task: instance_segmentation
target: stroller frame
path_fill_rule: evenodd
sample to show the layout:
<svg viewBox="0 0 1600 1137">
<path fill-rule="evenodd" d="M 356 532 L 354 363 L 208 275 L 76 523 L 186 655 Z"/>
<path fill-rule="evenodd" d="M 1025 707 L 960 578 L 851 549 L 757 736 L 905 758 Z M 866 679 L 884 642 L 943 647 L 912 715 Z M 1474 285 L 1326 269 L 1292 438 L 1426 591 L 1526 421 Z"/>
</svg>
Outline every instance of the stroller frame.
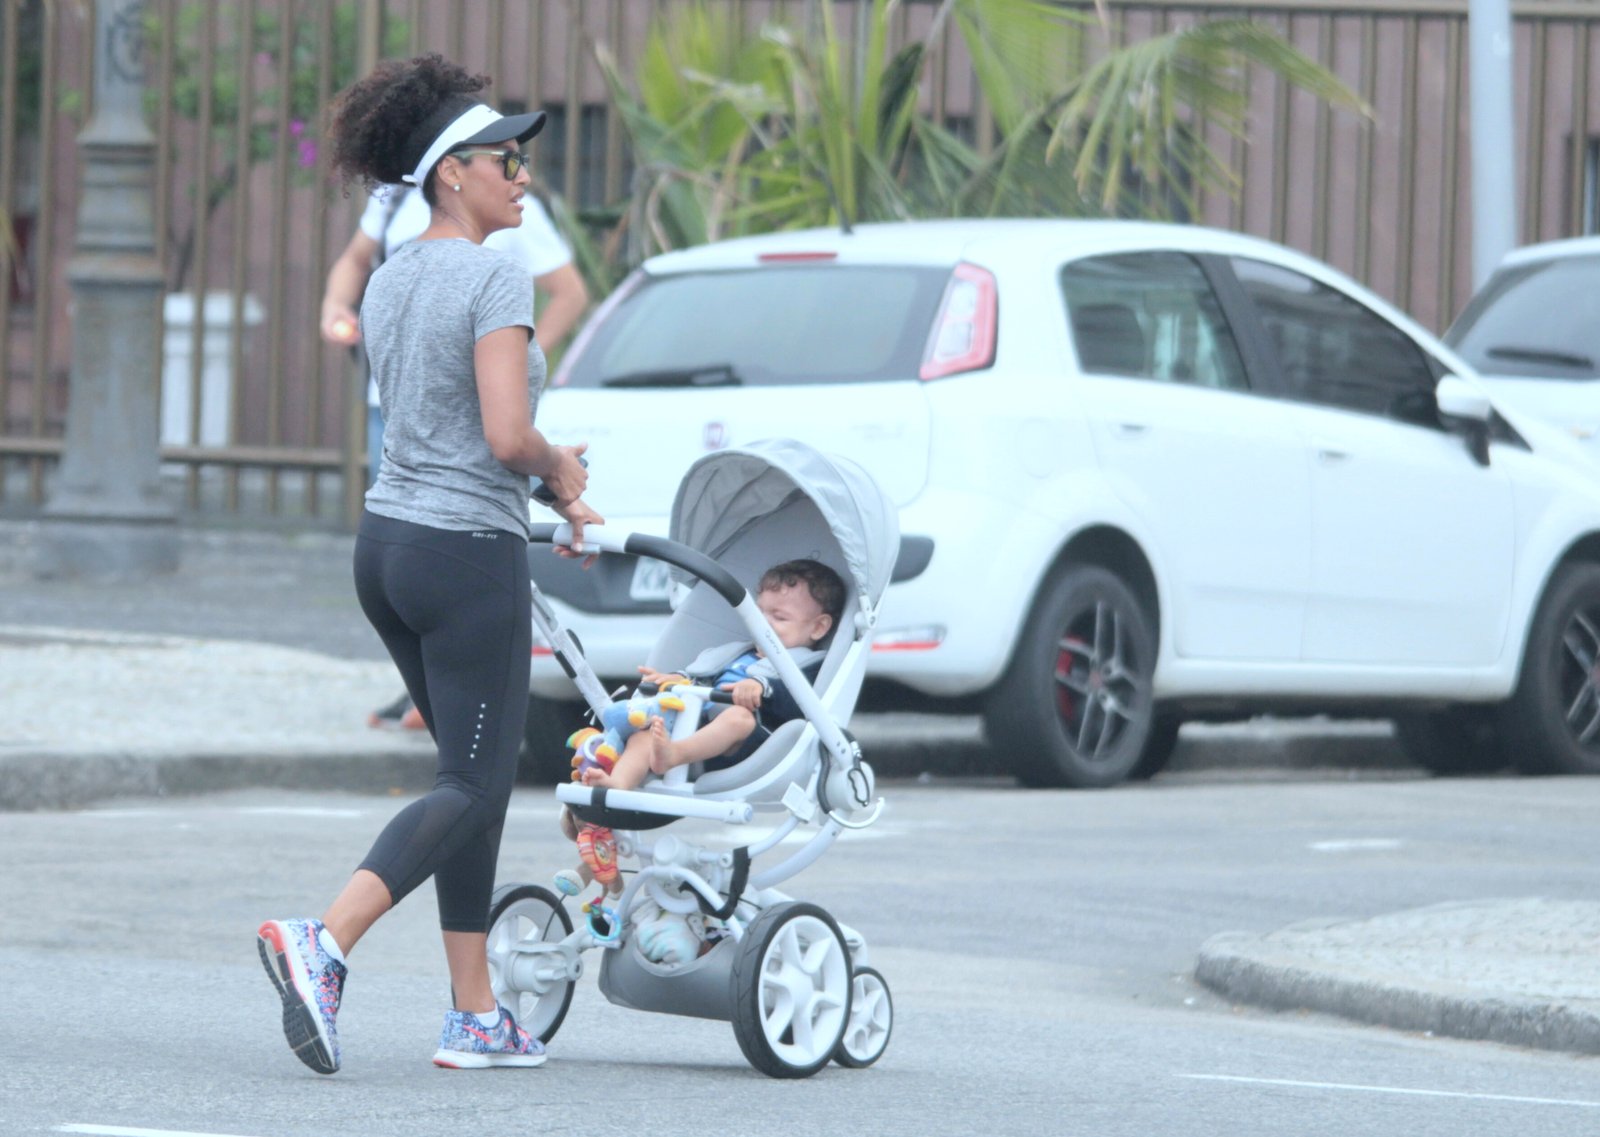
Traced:
<svg viewBox="0 0 1600 1137">
<path fill-rule="evenodd" d="M 602 950 L 599 989 L 611 1003 L 635 1009 L 731 1022 L 744 1055 L 756 1069 L 776 1078 L 808 1077 L 833 1060 L 849 1068 L 872 1065 L 886 1049 L 892 1027 L 892 1002 L 884 976 L 870 965 L 866 939 L 815 904 L 798 901 L 776 888 L 819 859 L 845 829 L 870 826 L 882 812 L 872 774 L 853 738 L 835 722 L 831 706 L 842 685 L 829 683 L 819 696 L 772 629 L 748 590 L 723 566 L 700 550 L 667 538 L 590 526 L 584 532 L 583 551 L 648 557 L 666 563 L 719 594 L 773 666 L 806 717 L 782 724 L 750 760 L 691 784 L 683 766 L 634 791 L 566 783 L 555 795 L 578 819 L 614 829 L 619 865 L 638 865 L 614 906 L 606 894 L 584 906 L 576 925 L 562 898 L 538 884 L 509 884 L 497 889 L 490 909 L 490 974 L 497 996 L 529 1031 L 548 1042 L 562 1024 L 588 951 Z M 644 901 L 671 915 L 714 919 L 723 934 L 695 959 L 671 966 L 650 961 L 630 937 L 630 912 Z M 544 598 L 534 590 L 533 621 L 598 718 L 614 702 Z M 754 820 L 758 812 L 783 814 L 768 834 L 739 848 L 716 850 L 652 830 L 682 818 L 745 826 Z M 856 612 L 846 611 L 836 635 L 853 630 L 835 675 L 863 668 L 882 599 L 862 595 Z M 674 738 L 695 732 L 706 701 L 726 701 L 726 693 L 699 686 L 674 687 L 687 706 L 676 716 Z M 817 831 L 785 859 L 756 871 L 753 864 L 808 824 Z M 570 525 L 534 526 L 532 543 L 569 545 Z M 750 780 L 739 780 L 743 765 L 758 766 Z M 773 764 L 769 747 L 782 753 Z"/>
</svg>

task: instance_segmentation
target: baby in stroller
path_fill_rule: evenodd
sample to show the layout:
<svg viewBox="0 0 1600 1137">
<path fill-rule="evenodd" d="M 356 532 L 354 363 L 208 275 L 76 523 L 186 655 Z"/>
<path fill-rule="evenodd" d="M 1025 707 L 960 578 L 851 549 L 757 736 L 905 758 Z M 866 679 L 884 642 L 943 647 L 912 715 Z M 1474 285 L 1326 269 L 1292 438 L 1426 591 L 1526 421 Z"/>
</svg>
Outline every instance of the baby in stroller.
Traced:
<svg viewBox="0 0 1600 1137">
<path fill-rule="evenodd" d="M 669 734 L 676 711 L 667 707 L 649 716 L 643 729 L 620 715 L 615 731 L 625 742 L 609 772 L 602 759 L 583 771 L 580 780 L 586 785 L 628 790 L 641 784 L 649 771 L 661 775 L 676 767 L 702 761 L 712 769 L 733 765 L 754 753 L 777 726 L 805 715 L 757 644 L 745 640 L 707 648 L 680 673 L 663 673 L 644 665 L 639 668 L 646 685 L 664 691 L 693 681 L 731 692 L 732 703 L 706 706 L 707 722 L 688 737 L 673 739 Z M 827 641 L 842 616 L 846 593 L 844 584 L 833 570 L 815 560 L 799 559 L 776 565 L 764 573 L 758 584 L 756 604 L 809 683 L 816 682 Z"/>
<path fill-rule="evenodd" d="M 713 754 L 695 779 L 687 775 L 696 750 L 656 752 L 650 711 L 634 723 L 632 772 L 605 771 L 637 785 L 563 783 L 555 797 L 606 873 L 600 897 L 581 903 L 577 926 L 565 904 L 590 883 L 558 874 L 555 892 L 534 883 L 508 883 L 497 889 L 490 908 L 489 961 L 495 994 L 526 1028 L 547 1043 L 564 1019 L 588 951 L 600 949 L 599 991 L 613 1004 L 631 1009 L 728 1021 L 752 1066 L 774 1077 L 808 1077 L 832 1060 L 849 1067 L 872 1065 L 887 1045 L 893 1018 L 887 983 L 871 962 L 865 937 L 817 905 L 790 897 L 779 887 L 818 860 L 845 831 L 869 827 L 882 809 L 871 770 L 846 726 L 860 692 L 881 607 L 900 548 L 897 507 L 867 471 L 847 458 L 823 454 L 792 440 L 770 439 L 705 455 L 686 472 L 673 504 L 670 537 L 586 528 L 585 549 L 654 559 L 670 567 L 678 591 L 670 615 L 645 662 L 645 676 L 673 679 L 678 669 L 708 677 L 720 686 L 686 682 L 652 698 L 682 703 L 666 733 L 671 743 L 700 743 Z M 702 706 L 736 702 L 721 669 L 754 646 L 760 649 L 749 678 L 765 678 L 759 710 L 769 717 L 782 698 L 792 699 L 801 715 L 763 729 L 741 726 L 742 738 L 698 739 Z M 761 599 L 770 573 L 802 559 L 826 566 L 845 593 L 839 606 L 803 587 L 804 598 L 818 606 L 796 648 Z M 533 620 L 603 726 L 641 699 L 614 700 L 552 609 L 535 591 Z M 558 544 L 567 534 L 554 525 L 534 527 L 534 542 Z M 648 776 L 653 756 L 666 772 Z M 708 835 L 706 822 L 729 827 Z"/>
</svg>

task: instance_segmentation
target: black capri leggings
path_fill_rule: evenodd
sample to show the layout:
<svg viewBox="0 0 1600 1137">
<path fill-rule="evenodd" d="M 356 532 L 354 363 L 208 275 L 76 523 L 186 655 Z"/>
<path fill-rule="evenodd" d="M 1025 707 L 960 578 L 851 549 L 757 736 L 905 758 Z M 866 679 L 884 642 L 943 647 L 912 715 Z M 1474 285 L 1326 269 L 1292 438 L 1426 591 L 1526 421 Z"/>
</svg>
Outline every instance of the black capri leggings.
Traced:
<svg viewBox="0 0 1600 1137">
<path fill-rule="evenodd" d="M 525 538 L 502 530 L 448 531 L 365 513 L 359 526 L 354 559 L 355 584 L 361 607 L 386 646 L 438 747 L 438 767 L 433 789 L 390 820 L 360 867 L 379 875 L 396 904 L 432 874 L 443 931 L 486 932 L 504 816 L 514 782 L 527 705 L 531 642 L 530 580 Z"/>
</svg>

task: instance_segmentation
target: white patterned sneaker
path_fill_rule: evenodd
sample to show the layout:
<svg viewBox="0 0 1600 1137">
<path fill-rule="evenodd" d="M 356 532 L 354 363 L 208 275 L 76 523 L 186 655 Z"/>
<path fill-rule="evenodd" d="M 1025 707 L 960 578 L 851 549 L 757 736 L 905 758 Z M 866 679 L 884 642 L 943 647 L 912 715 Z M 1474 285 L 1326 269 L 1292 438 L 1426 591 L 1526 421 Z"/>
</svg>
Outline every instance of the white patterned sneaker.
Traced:
<svg viewBox="0 0 1600 1137">
<path fill-rule="evenodd" d="M 500 1021 L 493 1027 L 482 1027 L 475 1014 L 452 1009 L 447 1011 L 438 1049 L 433 1057 L 433 1063 L 440 1067 L 456 1069 L 476 1069 L 498 1067 L 535 1067 L 544 1064 L 546 1057 L 544 1045 L 518 1025 L 507 1009 L 500 1005 Z"/>
<path fill-rule="evenodd" d="M 316 1073 L 332 1074 L 340 1068 L 340 1054 L 335 1022 L 348 969 L 324 951 L 317 937 L 324 927 L 319 920 L 266 920 L 258 930 L 258 953 L 282 1000 L 284 1034 L 296 1056 Z"/>
</svg>

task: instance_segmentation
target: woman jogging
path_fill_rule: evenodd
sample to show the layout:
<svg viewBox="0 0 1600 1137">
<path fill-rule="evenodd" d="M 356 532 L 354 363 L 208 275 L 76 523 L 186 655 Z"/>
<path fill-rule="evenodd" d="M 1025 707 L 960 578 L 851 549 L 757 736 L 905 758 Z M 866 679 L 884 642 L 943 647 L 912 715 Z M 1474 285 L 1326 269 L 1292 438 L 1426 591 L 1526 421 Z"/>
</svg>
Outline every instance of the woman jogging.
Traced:
<svg viewBox="0 0 1600 1137">
<path fill-rule="evenodd" d="M 404 181 L 417 189 L 430 207 L 429 227 L 373 273 L 359 317 L 386 423 L 385 461 L 359 525 L 353 569 L 360 604 L 390 653 L 438 748 L 434 789 L 395 815 L 321 919 L 267 920 L 258 931 L 259 953 L 282 1001 L 284 1035 L 297 1056 L 315 1071 L 330 1075 L 341 1066 L 336 1021 L 351 949 L 381 916 L 429 877 L 433 877 L 453 996 L 433 1062 L 445 1067 L 536 1066 L 544 1061 L 543 1046 L 520 1028 L 492 994 L 486 955 L 487 920 L 505 812 L 513 784 L 527 698 L 531 621 L 527 559 L 528 477 L 539 477 L 555 492 L 555 512 L 573 524 L 572 556 L 581 548 L 582 526 L 602 521 L 580 498 L 587 482 L 578 447 L 554 447 L 532 424 L 546 363 L 533 335 L 530 275 L 507 256 L 482 247 L 487 234 L 519 225 L 527 173 L 521 147 L 545 124 L 543 112 L 503 117 L 475 97 L 489 82 L 435 55 L 385 63 L 339 96 L 332 127 L 335 168 L 367 186 Z"/>
</svg>

